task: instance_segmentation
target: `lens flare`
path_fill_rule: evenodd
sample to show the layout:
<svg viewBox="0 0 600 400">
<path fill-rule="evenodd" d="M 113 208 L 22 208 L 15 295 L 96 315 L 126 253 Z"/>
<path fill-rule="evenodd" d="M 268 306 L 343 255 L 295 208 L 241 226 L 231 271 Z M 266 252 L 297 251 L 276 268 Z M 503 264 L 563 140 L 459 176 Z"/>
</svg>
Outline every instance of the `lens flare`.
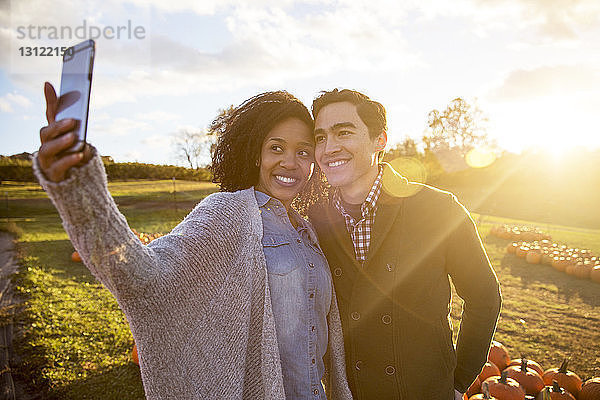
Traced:
<svg viewBox="0 0 600 400">
<path fill-rule="evenodd" d="M 414 195 L 421 190 L 422 186 L 411 182 L 425 183 L 427 180 L 427 171 L 424 165 L 418 159 L 407 157 L 400 157 L 388 162 L 393 169 L 387 168 L 384 170 L 383 181 L 383 189 L 389 194 L 396 197 L 409 197 Z M 403 177 L 391 177 L 390 175 L 396 175 L 395 172 Z"/>
<path fill-rule="evenodd" d="M 496 156 L 493 151 L 484 147 L 479 148 L 475 148 L 469 151 L 465 156 L 465 160 L 468 166 L 472 168 L 483 168 L 488 166 L 492 164 L 496 160 Z"/>
</svg>

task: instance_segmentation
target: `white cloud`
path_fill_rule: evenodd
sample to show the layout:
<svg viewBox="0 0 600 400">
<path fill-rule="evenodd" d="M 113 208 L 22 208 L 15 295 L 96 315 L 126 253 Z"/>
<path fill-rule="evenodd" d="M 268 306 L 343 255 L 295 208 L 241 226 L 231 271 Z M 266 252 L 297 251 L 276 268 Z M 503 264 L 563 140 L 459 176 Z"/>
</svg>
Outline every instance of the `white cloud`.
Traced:
<svg viewBox="0 0 600 400">
<path fill-rule="evenodd" d="M 134 150 L 123 154 L 122 158 L 115 158 L 116 161 L 121 162 L 130 162 L 133 160 L 134 162 L 138 162 L 142 157 L 142 153 L 139 151 Z"/>
<path fill-rule="evenodd" d="M 22 95 L 15 93 L 8 93 L 1 97 L 0 98 L 0 112 L 11 113 L 15 112 L 14 105 L 19 107 L 24 108 L 31 106 L 32 102 L 26 97 Z"/>
<path fill-rule="evenodd" d="M 153 126 L 147 122 L 128 118 L 120 117 L 118 118 L 110 119 L 105 122 L 93 120 L 90 120 L 90 126 L 87 131 L 94 131 L 96 135 L 101 136 L 109 135 L 114 136 L 124 136 L 133 134 L 137 135 L 141 135 L 145 132 L 148 132 Z"/>
<path fill-rule="evenodd" d="M 176 120 L 181 118 L 181 116 L 177 114 L 158 110 L 158 111 L 149 112 L 141 113 L 134 114 L 134 118 L 141 120 L 149 121 L 154 122 L 171 121 Z"/>
<path fill-rule="evenodd" d="M 481 17 L 482 13 L 488 17 L 492 17 L 496 20 L 500 19 L 510 23 L 512 27 L 522 30 L 532 30 L 536 35 L 528 38 L 531 40 L 542 41 L 571 40 L 577 39 L 580 32 L 597 27 L 600 16 L 600 3 L 596 0 L 472 0 L 476 6 L 475 15 Z M 493 11 L 492 16 L 487 13 Z"/>
<path fill-rule="evenodd" d="M 356 2 L 342 1 L 334 7 L 309 8 L 301 13 L 283 8 L 293 3 L 288 2 L 281 6 L 277 2 L 264 0 L 270 7 L 247 6 L 232 2 L 231 10 L 225 20 L 232 40 L 215 53 L 204 53 L 181 42 L 179 38 L 153 34 L 147 48 L 128 43 L 99 50 L 92 94 L 92 106 L 100 109 L 116 103 L 131 102 L 150 96 L 179 96 L 191 93 L 229 91 L 257 84 L 264 87 L 277 86 L 293 80 L 329 74 L 335 72 L 361 72 L 374 75 L 378 71 L 401 71 L 418 63 L 418 57 L 409 51 L 401 29 L 406 10 L 387 1 Z M 31 80 L 17 78 L 21 84 L 31 86 Z M 191 3 L 184 3 L 177 7 L 192 7 Z M 117 72 L 101 73 L 115 68 Z M 139 62 L 148 59 L 146 65 Z"/>
<path fill-rule="evenodd" d="M 529 70 L 519 69 L 510 72 L 500 86 L 492 90 L 489 97 L 494 100 L 509 101 L 555 95 L 565 95 L 584 92 L 598 92 L 600 89 L 600 68 L 583 65 L 562 65 L 560 66 L 544 66 Z"/>
<path fill-rule="evenodd" d="M 145 137 L 141 140 L 142 143 L 150 148 L 159 149 L 169 149 L 172 143 L 172 139 L 170 135 L 164 134 L 157 134 Z"/>
</svg>

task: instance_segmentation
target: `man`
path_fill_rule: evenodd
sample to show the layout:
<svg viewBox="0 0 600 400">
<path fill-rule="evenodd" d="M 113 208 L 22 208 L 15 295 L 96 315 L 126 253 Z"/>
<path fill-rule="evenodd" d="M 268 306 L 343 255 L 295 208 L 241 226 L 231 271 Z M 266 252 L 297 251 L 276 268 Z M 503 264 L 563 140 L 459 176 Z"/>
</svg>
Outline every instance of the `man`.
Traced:
<svg viewBox="0 0 600 400">
<path fill-rule="evenodd" d="M 347 377 L 355 399 L 451 400 L 462 396 L 479 372 L 485 362 L 500 310 L 501 299 L 498 282 L 469 213 L 452 194 L 426 185 L 408 181 L 380 160 L 387 141 L 385 108 L 357 91 L 337 90 L 322 93 L 312 104 L 315 121 L 316 160 L 332 187 L 328 204 L 314 207 L 309 214 L 318 234 L 321 246 L 329 262 L 335 286 L 345 339 Z M 449 317 L 451 293 L 449 275 L 464 303 L 457 345 L 453 345 Z"/>
</svg>

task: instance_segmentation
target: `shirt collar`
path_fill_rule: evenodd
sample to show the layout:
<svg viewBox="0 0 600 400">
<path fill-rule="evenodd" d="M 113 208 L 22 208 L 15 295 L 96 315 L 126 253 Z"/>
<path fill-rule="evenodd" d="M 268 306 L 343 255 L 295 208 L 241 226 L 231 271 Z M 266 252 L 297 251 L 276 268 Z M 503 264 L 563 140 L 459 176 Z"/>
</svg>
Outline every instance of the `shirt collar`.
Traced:
<svg viewBox="0 0 600 400">
<path fill-rule="evenodd" d="M 257 201 L 257 203 L 259 207 L 263 207 L 272 199 L 271 196 L 267 195 L 267 194 L 260 191 L 255 188 L 254 189 L 255 197 Z"/>
<path fill-rule="evenodd" d="M 275 207 L 277 206 L 281 207 L 281 211 L 282 215 L 287 214 L 287 211 L 283 205 L 280 200 L 270 196 L 265 193 L 260 191 L 255 188 L 254 190 L 257 203 L 259 208 L 263 208 L 267 206 L 268 203 L 271 203 L 271 206 Z M 292 207 L 290 211 L 291 217 L 294 218 L 300 228 L 306 229 L 308 227 L 307 223 L 293 207 Z"/>
<path fill-rule="evenodd" d="M 384 169 L 382 164 L 379 164 L 378 167 L 379 172 L 365 200 L 361 206 L 361 212 L 363 216 L 373 212 L 375 210 L 377 202 L 380 196 L 382 183 L 383 169 Z M 343 207 L 343 203 L 341 198 L 341 194 L 339 188 L 336 188 L 333 195 L 333 202 L 336 208 L 342 213 L 346 213 Z"/>
</svg>

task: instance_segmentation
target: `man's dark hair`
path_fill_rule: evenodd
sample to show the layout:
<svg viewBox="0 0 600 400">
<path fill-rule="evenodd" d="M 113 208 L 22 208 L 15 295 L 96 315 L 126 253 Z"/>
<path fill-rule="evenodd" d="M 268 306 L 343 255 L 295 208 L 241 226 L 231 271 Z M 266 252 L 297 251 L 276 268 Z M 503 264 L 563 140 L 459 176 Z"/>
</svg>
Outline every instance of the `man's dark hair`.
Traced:
<svg viewBox="0 0 600 400">
<path fill-rule="evenodd" d="M 210 125 L 209 131 L 219 136 L 212 154 L 212 164 L 210 168 L 213 174 L 213 182 L 219 184 L 221 191 L 235 191 L 245 189 L 257 184 L 259 177 L 259 167 L 257 162 L 260 158 L 262 145 L 265 137 L 277 124 L 289 118 L 296 118 L 305 123 L 311 132 L 314 128 L 314 124 L 307 107 L 295 97 L 286 91 L 264 92 L 247 100 L 237 107 L 222 112 Z"/>
<path fill-rule="evenodd" d="M 319 112 L 323 107 L 331 103 L 346 102 L 353 103 L 356 107 L 357 113 L 366 126 L 368 127 L 370 138 L 374 139 L 387 129 L 386 116 L 386 111 L 383 105 L 371 99 L 367 96 L 355 90 L 345 89 L 340 90 L 336 88 L 330 91 L 322 91 L 318 97 L 312 102 L 312 111 L 313 117 L 315 120 Z"/>
</svg>

